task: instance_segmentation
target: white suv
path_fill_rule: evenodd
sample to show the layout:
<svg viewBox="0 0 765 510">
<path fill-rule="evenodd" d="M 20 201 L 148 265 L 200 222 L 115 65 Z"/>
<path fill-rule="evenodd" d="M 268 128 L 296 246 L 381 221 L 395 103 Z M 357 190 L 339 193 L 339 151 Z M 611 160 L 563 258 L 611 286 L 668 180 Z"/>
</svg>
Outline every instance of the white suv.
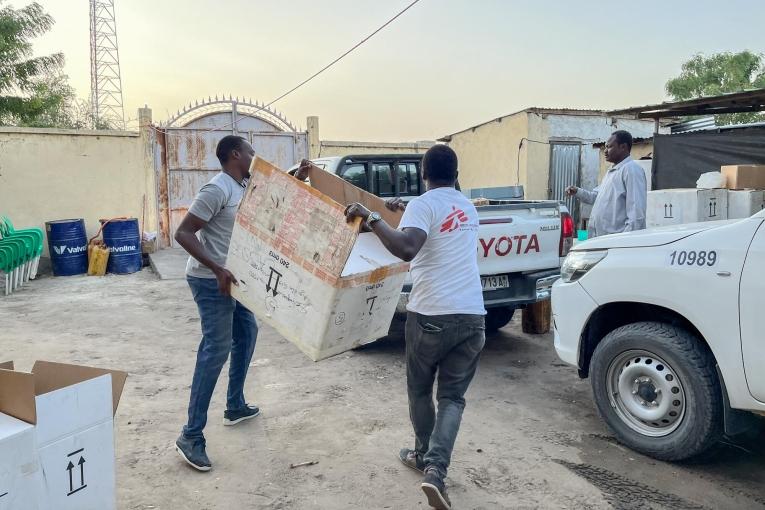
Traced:
<svg viewBox="0 0 765 510">
<path fill-rule="evenodd" d="M 621 442 L 638 451 L 663 460 L 681 460 L 701 454 L 715 444 L 724 434 L 734 435 L 748 431 L 759 422 L 750 413 L 765 414 L 765 327 L 758 317 L 765 316 L 765 210 L 748 219 L 684 225 L 602 237 L 575 246 L 562 265 L 562 278 L 553 287 L 552 300 L 556 350 L 561 360 L 578 367 L 580 377 L 590 377 L 598 412 Z"/>
</svg>

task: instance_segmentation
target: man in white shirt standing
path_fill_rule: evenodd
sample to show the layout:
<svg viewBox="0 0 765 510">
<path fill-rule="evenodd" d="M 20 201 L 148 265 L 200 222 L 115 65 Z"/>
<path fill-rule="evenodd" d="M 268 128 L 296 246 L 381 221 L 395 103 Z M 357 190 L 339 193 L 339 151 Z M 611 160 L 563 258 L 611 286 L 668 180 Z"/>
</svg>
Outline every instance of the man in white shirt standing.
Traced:
<svg viewBox="0 0 765 510">
<path fill-rule="evenodd" d="M 464 395 L 474 376 L 485 341 L 484 308 L 477 257 L 479 219 L 475 206 L 455 189 L 458 162 L 455 152 L 446 145 L 436 145 L 425 153 L 422 164 L 423 175 L 428 191 L 407 204 L 398 229 L 391 228 L 379 215 L 358 204 L 351 204 L 346 213 L 349 221 L 360 216 L 393 255 L 411 263 L 412 290 L 410 296 L 406 329 L 407 381 L 410 415 L 415 435 L 415 448 L 401 450 L 399 457 L 406 465 L 424 473 L 422 487 L 432 507 L 443 510 L 451 509 L 444 482 L 465 405 Z M 393 210 L 405 207 L 399 199 L 393 199 L 386 204 Z M 437 376 L 438 382 L 436 397 L 438 408 L 437 413 L 433 401 L 433 386 Z"/>
<path fill-rule="evenodd" d="M 566 190 L 569 196 L 574 195 L 583 202 L 593 204 L 589 224 L 589 237 L 595 237 L 604 235 L 645 229 L 646 223 L 647 184 L 644 170 L 631 158 L 632 136 L 628 131 L 619 130 L 614 132 L 608 140 L 605 147 L 605 159 L 614 165 L 605 176 L 600 186 L 592 191 L 571 186 Z"/>
</svg>

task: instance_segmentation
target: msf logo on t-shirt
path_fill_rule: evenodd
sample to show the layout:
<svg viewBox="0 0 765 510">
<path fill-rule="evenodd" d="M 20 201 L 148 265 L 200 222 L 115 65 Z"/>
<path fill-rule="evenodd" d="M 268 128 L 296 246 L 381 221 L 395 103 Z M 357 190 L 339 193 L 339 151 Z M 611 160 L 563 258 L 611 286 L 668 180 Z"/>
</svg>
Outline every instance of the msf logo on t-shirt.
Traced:
<svg viewBox="0 0 765 510">
<path fill-rule="evenodd" d="M 440 233 L 450 233 L 456 230 L 464 223 L 468 221 L 468 217 L 462 210 L 458 209 L 454 206 L 452 206 L 452 213 L 449 214 L 444 221 L 441 226 Z"/>
</svg>

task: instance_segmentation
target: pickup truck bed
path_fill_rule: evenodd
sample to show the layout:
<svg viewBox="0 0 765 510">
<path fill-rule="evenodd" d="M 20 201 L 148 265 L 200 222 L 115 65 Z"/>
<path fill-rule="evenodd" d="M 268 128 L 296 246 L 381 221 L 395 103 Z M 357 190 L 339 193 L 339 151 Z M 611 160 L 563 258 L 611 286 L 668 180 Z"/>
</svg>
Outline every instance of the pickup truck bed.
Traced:
<svg viewBox="0 0 765 510">
<path fill-rule="evenodd" d="M 554 201 L 492 200 L 490 204 L 476 207 L 480 217 L 479 242 L 477 253 L 484 292 L 484 303 L 487 310 L 487 329 L 491 331 L 501 328 L 511 320 L 515 309 L 545 299 L 549 299 L 552 285 L 559 277 L 563 225 L 568 215 L 559 203 Z M 404 313 L 412 282 L 406 282 L 397 312 Z"/>
</svg>

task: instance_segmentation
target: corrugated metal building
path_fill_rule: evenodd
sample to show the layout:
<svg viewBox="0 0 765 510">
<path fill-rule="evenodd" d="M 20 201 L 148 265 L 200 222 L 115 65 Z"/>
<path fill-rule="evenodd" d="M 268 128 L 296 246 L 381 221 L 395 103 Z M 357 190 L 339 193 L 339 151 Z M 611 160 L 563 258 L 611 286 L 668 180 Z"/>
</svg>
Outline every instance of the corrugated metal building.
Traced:
<svg viewBox="0 0 765 510">
<path fill-rule="evenodd" d="M 567 186 L 576 185 L 591 189 L 597 185 L 600 167 L 599 150 L 592 144 L 606 140 L 617 128 L 626 130 L 636 137 L 651 137 L 654 131 L 654 121 L 610 116 L 599 110 L 587 110 L 544 108 L 534 107 L 497 118 L 441 138 L 457 152 L 460 162 L 460 183 L 463 188 L 476 188 L 500 186 L 524 185 L 526 199 L 565 199 L 564 192 Z M 567 200 L 568 204 L 577 218 L 588 218 L 590 207 L 583 206 L 580 215 L 573 201 Z"/>
</svg>

